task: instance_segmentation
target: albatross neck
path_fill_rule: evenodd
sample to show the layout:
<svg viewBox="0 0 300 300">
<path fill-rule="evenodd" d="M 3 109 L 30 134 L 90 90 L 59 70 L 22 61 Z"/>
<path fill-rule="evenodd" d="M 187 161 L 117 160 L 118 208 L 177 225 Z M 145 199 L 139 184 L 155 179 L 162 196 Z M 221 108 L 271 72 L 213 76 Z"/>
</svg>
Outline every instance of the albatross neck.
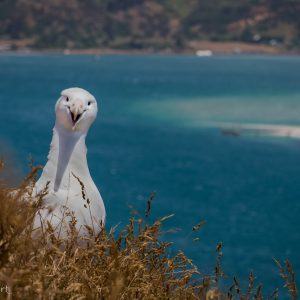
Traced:
<svg viewBox="0 0 300 300">
<path fill-rule="evenodd" d="M 64 175 L 72 172 L 77 176 L 85 178 L 90 177 L 86 156 L 87 152 L 85 141 L 87 132 L 80 132 L 76 131 L 72 132 L 66 130 L 56 123 L 53 132 L 53 138 L 51 144 L 51 149 L 48 157 L 57 167 L 55 171 L 54 178 L 54 190 L 58 190 L 60 187 L 65 185 L 64 178 L 69 177 Z"/>
</svg>

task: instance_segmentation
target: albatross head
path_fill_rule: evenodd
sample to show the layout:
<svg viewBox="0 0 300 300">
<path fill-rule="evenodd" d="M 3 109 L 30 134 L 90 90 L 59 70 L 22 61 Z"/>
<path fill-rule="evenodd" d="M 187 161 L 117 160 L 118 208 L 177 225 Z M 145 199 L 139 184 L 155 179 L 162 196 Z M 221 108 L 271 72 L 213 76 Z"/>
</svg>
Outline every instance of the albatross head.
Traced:
<svg viewBox="0 0 300 300">
<path fill-rule="evenodd" d="M 78 132 L 86 133 L 91 125 L 94 121 L 97 115 L 97 103 L 95 97 L 87 91 L 83 89 L 79 88 L 69 88 L 61 91 L 61 96 L 58 100 L 55 106 L 56 118 L 56 122 L 67 131 Z"/>
</svg>

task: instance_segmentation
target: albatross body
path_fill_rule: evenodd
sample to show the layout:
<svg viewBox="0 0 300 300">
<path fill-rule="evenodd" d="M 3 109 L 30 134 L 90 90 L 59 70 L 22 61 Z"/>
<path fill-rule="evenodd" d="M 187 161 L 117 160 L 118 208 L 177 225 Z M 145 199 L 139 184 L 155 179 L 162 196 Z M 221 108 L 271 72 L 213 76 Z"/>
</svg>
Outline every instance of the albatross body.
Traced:
<svg viewBox="0 0 300 300">
<path fill-rule="evenodd" d="M 96 235 L 105 221 L 106 214 L 104 204 L 100 194 L 90 175 L 86 156 L 87 152 L 85 141 L 89 128 L 96 118 L 97 112 L 97 103 L 93 95 L 86 91 L 80 88 L 69 88 L 61 92 L 61 96 L 55 105 L 56 119 L 54 130 L 47 162 L 40 177 L 35 186 L 35 193 L 38 194 L 48 186 L 48 193 L 44 199 L 43 206 L 39 211 L 35 217 L 34 224 L 34 228 L 44 227 L 49 221 L 54 229 L 62 237 L 66 236 L 68 229 L 68 225 L 72 215 L 77 219 L 76 227 L 80 234 L 84 235 L 87 230 L 86 225 L 90 227 Z"/>
</svg>

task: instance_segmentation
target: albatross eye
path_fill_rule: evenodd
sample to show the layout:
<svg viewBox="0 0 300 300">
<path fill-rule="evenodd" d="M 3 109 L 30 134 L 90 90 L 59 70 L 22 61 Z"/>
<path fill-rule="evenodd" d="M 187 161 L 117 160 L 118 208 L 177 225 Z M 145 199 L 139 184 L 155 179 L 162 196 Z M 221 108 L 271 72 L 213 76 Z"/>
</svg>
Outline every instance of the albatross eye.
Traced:
<svg viewBox="0 0 300 300">
<path fill-rule="evenodd" d="M 69 97 L 66 97 L 66 102 L 69 102 Z"/>
<path fill-rule="evenodd" d="M 91 102 L 90 100 L 88 103 L 88 106 L 90 106 Z"/>
</svg>

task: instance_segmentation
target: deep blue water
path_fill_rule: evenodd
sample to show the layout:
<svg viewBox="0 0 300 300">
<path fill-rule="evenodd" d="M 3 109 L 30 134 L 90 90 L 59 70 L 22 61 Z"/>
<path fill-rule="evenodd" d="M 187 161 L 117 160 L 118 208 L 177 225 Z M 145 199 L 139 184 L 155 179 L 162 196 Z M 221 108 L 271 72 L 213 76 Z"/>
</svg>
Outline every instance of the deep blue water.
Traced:
<svg viewBox="0 0 300 300">
<path fill-rule="evenodd" d="M 215 263 L 215 247 L 219 241 L 223 241 L 223 267 L 230 277 L 237 275 L 241 282 L 246 281 L 250 270 L 254 271 L 258 283 L 263 283 L 266 294 L 283 283 L 271 258 L 290 259 L 296 272 L 300 274 L 300 140 L 259 135 L 243 135 L 236 137 L 222 135 L 218 126 L 205 126 L 210 122 L 230 122 L 264 124 L 300 125 L 300 57 L 238 56 L 220 56 L 205 58 L 182 56 L 72 56 L 38 55 L 22 56 L 8 55 L 0 57 L 0 155 L 7 157 L 11 164 L 22 166 L 21 173 L 25 174 L 29 153 L 37 164 L 45 164 L 54 123 L 54 105 L 62 89 L 73 86 L 84 87 L 97 97 L 100 113 L 88 136 L 88 160 L 93 178 L 100 190 L 107 209 L 107 227 L 125 225 L 130 213 L 128 203 L 143 213 L 149 196 L 153 191 L 157 192 L 150 219 L 174 213 L 174 217 L 165 222 L 165 229 L 176 228 L 181 229 L 176 234 L 168 235 L 167 239 L 175 241 L 175 249 L 182 249 L 206 273 L 213 271 Z M 196 236 L 192 231 L 192 226 L 204 219 L 208 222 Z M 197 243 L 192 240 L 197 236 L 201 237 Z"/>
</svg>

